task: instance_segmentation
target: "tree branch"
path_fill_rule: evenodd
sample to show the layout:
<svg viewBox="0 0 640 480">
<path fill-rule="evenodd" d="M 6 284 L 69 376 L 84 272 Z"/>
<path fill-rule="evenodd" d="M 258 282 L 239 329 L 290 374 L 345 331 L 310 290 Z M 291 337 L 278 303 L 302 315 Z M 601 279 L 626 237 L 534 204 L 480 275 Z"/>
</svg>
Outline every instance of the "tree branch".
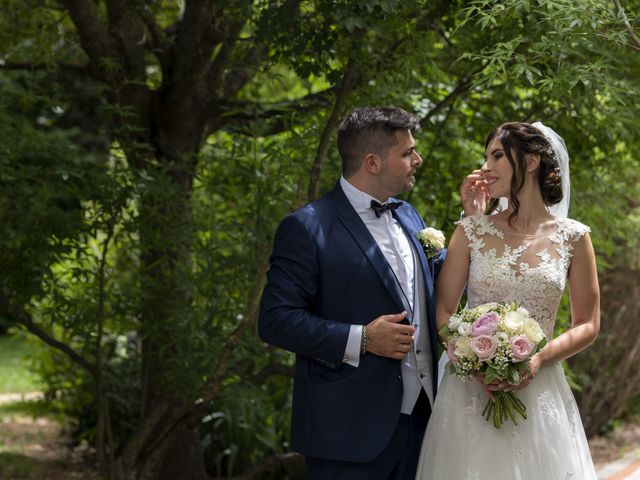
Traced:
<svg viewBox="0 0 640 480">
<path fill-rule="evenodd" d="M 217 366 L 210 380 L 203 388 L 199 399 L 194 403 L 179 411 L 174 408 L 167 417 L 158 406 L 139 429 L 140 435 L 136 435 L 135 440 L 130 441 L 126 453 L 128 462 L 138 457 L 149 439 L 150 434 L 154 434 L 153 442 L 145 451 L 145 456 L 149 456 L 156 449 L 160 447 L 177 427 L 185 422 L 192 427 L 198 426 L 208 407 L 218 394 L 227 371 L 233 354 L 246 333 L 249 327 L 255 325 L 258 313 L 260 297 L 266 280 L 266 272 L 269 266 L 268 255 L 263 252 L 257 256 L 262 260 L 256 269 L 252 288 L 249 294 L 243 317 L 236 328 L 228 338 L 218 360 Z"/>
<path fill-rule="evenodd" d="M 640 38 L 635 32 L 619 0 L 613 0 L 618 12 L 624 23 L 628 33 L 630 37 L 635 45 L 634 49 L 640 49 Z"/>
<path fill-rule="evenodd" d="M 17 62 L 0 62 L 0 69 L 7 70 L 24 70 L 33 71 L 40 70 L 45 71 L 50 70 L 50 65 L 45 63 Z M 89 74 L 90 73 L 87 65 L 71 64 L 56 62 L 56 67 L 64 70 L 77 72 L 85 74 Z"/>
<path fill-rule="evenodd" d="M 230 24 L 224 33 L 224 39 L 219 50 L 209 66 L 206 82 L 209 88 L 214 91 L 219 98 L 228 98 L 232 95 L 226 95 L 223 81 L 225 73 L 228 69 L 228 64 L 232 57 L 232 54 L 239 40 L 239 35 L 246 22 L 243 21 Z M 246 63 L 239 60 L 238 64 Z"/>
<path fill-rule="evenodd" d="M 172 49 L 173 70 L 169 73 L 169 84 L 181 84 L 187 89 L 197 81 L 202 72 L 206 70 L 213 51 L 217 44 L 216 38 L 215 17 L 216 10 L 215 3 L 210 0 L 185 0 L 185 8 L 183 18 L 178 22 L 177 27 L 176 39 Z"/>
<path fill-rule="evenodd" d="M 257 372 L 251 374 L 248 378 L 249 381 L 255 384 L 263 384 L 266 378 L 277 375 L 289 378 L 294 378 L 295 367 L 291 365 L 287 365 L 273 360 Z M 238 365 L 238 370 L 243 371 L 243 365 Z M 250 368 L 250 365 L 246 365 L 246 369 Z"/>
<path fill-rule="evenodd" d="M 151 37 L 151 41 L 149 42 L 150 48 L 158 60 L 161 66 L 163 72 L 167 70 L 168 66 L 168 59 L 167 54 L 168 46 L 166 34 L 158 24 L 149 10 L 145 7 L 140 9 L 140 15 Z"/>
<path fill-rule="evenodd" d="M 110 58 L 116 58 L 116 50 L 105 28 L 100 19 L 97 7 L 97 3 L 91 0 L 62 0 L 67 9 L 78 32 L 82 46 L 89 58 L 91 68 L 96 76 L 103 78 L 103 59 Z"/>
<path fill-rule="evenodd" d="M 432 108 L 420 121 L 420 125 L 422 129 L 426 129 L 431 119 L 440 112 L 454 103 L 456 99 L 468 90 L 472 86 L 471 75 L 461 80 L 459 84 L 443 99 Z"/>
<path fill-rule="evenodd" d="M 431 163 L 431 159 L 435 150 L 436 145 L 439 143 L 440 135 L 448 121 L 451 113 L 453 109 L 453 103 L 449 103 L 444 120 L 438 124 L 436 133 L 435 131 L 433 141 L 430 146 L 428 151 L 424 156 L 424 162 L 427 166 Z M 419 181 L 425 169 L 419 169 L 416 173 L 416 181 Z M 416 189 L 412 189 L 409 193 L 407 197 L 407 202 L 411 202 L 411 198 Z M 443 218 L 449 218 L 448 215 Z"/>
<path fill-rule="evenodd" d="M 263 252 L 263 255 L 258 254 L 257 256 L 260 260 L 254 274 L 253 286 L 249 294 L 243 317 L 232 334 L 228 337 L 223 350 L 220 355 L 217 367 L 211 379 L 202 391 L 200 402 L 204 405 L 212 401 L 217 395 L 227 370 L 230 359 L 237 346 L 242 340 L 246 331 L 250 326 L 254 326 L 257 322 L 260 298 L 266 281 L 266 273 L 269 267 L 269 255 Z"/>
<path fill-rule="evenodd" d="M 160 402 L 155 407 L 129 438 L 126 446 L 120 458 L 123 471 L 128 472 L 134 472 L 136 464 L 145 445 L 152 434 L 160 424 L 165 423 L 167 418 L 172 418 L 172 410 L 171 405 L 167 402 Z"/>
<path fill-rule="evenodd" d="M 309 184 L 307 194 L 307 200 L 312 201 L 317 197 L 318 193 L 322 167 L 326 158 L 330 143 L 331 137 L 339 124 L 346 101 L 358 73 L 357 63 L 351 59 L 346 67 L 338 89 L 335 102 L 334 107 L 322 133 L 318 146 L 314 162 L 309 173 Z"/>
<path fill-rule="evenodd" d="M 220 129 L 224 129 L 234 133 L 255 135 L 255 121 L 263 121 L 267 124 L 259 133 L 263 135 L 272 135 L 280 132 L 289 127 L 286 121 L 287 114 L 295 113 L 300 114 L 311 111 L 312 109 L 331 105 L 333 96 L 337 89 L 336 85 L 327 89 L 307 95 L 301 98 L 268 104 L 255 102 L 241 101 L 222 101 L 216 105 L 215 110 L 209 112 L 211 123 L 208 128 L 208 134 Z"/>
<path fill-rule="evenodd" d="M 128 73 L 127 77 L 134 80 L 140 81 L 146 77 L 146 71 L 144 41 L 145 35 L 144 22 L 140 11 L 145 9 L 143 5 L 136 5 L 135 2 L 129 2 L 125 0 L 106 0 L 107 10 L 107 16 L 110 36 L 116 42 L 121 57 L 125 62 L 126 69 Z"/>
<path fill-rule="evenodd" d="M 83 357 L 70 346 L 56 339 L 44 330 L 34 323 L 30 316 L 23 309 L 18 309 L 12 305 L 4 289 L 0 288 L 0 303 L 13 320 L 23 325 L 32 333 L 49 345 L 67 355 L 72 360 L 89 372 L 95 379 L 98 374 L 96 366 Z"/>
</svg>

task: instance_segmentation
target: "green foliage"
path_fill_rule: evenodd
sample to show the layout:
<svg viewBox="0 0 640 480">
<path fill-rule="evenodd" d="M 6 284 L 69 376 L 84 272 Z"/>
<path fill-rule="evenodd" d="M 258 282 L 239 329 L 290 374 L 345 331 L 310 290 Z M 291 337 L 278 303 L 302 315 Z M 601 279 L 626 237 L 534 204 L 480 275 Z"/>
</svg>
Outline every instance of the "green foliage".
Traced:
<svg viewBox="0 0 640 480">
<path fill-rule="evenodd" d="M 33 473 L 34 467 L 32 459 L 25 455 L 11 452 L 0 452 L 0 471 L 9 478 L 29 478 Z"/>
<path fill-rule="evenodd" d="M 11 277 L 4 273 L 3 284 L 24 300 L 39 290 L 39 284 L 53 258 L 57 255 L 70 250 L 63 240 L 83 226 L 78 195 L 83 180 L 69 159 L 71 155 L 64 138 L 45 136 L 23 124 L 11 124 L 0 119 L 0 138 L 4 151 L 0 159 L 3 175 L 0 184 L 1 191 L 0 218 L 5 234 L 1 239 L 0 260 L 7 270 L 12 272 Z"/>
<path fill-rule="evenodd" d="M 64 420 L 60 414 L 53 408 L 50 403 L 45 400 L 21 400 L 18 401 L 0 404 L 0 416 L 6 418 L 20 417 L 22 416 L 34 418 L 46 417 L 55 419 L 62 422 Z"/>
<path fill-rule="evenodd" d="M 95 400 L 96 392 L 95 381 L 85 372 L 79 369 L 69 360 L 57 352 L 49 352 L 49 355 L 39 357 L 35 367 L 45 385 L 44 394 L 49 408 L 63 416 L 70 432 L 76 441 L 94 444 L 96 440 L 96 429 L 98 414 Z M 140 409 L 140 370 L 139 359 L 135 354 L 136 345 L 126 335 L 107 340 L 105 356 L 108 360 L 106 371 L 107 375 L 106 383 L 109 387 L 110 414 L 113 418 L 113 434 L 117 445 L 123 445 L 135 429 Z"/>
<path fill-rule="evenodd" d="M 130 84 L 111 91 L 75 69 L 57 69 L 57 64 L 80 64 L 87 59 L 72 21 L 63 11 L 42 6 L 28 11 L 21 2 L 6 2 L 8 12 L 0 20 L 0 56 L 8 62 L 28 61 L 45 68 L 0 73 L 0 220 L 4 234 L 0 239 L 1 287 L 39 326 L 103 369 L 116 447 L 122 447 L 138 427 L 145 392 L 145 361 L 161 367 L 163 388 L 194 401 L 214 377 L 230 338 L 251 312 L 252 292 L 260 289 L 274 231 L 282 217 L 308 200 L 309 174 L 347 65 L 358 72 L 340 113 L 357 104 L 396 105 L 418 113 L 424 120 L 416 141 L 423 160 L 416 188 L 404 197 L 414 203 L 429 224 L 451 234 L 460 213 L 458 186 L 467 173 L 482 164 L 485 135 L 502 122 L 542 120 L 565 138 L 571 157 L 572 185 L 571 216 L 590 225 L 601 269 L 612 268 L 611 257 L 638 261 L 626 252 L 640 233 L 637 204 L 640 170 L 638 166 L 639 65 L 620 15 L 599 1 L 512 1 L 438 2 L 378 0 L 374 1 L 264 2 L 228 2 L 218 11 L 220 22 L 248 19 L 237 34 L 241 40 L 229 57 L 253 59 L 230 67 L 223 75 L 249 78 L 242 88 L 223 102 L 196 155 L 166 158 L 158 153 L 172 139 L 143 136 L 144 130 L 136 121 L 139 112 L 120 99 Z M 234 476 L 271 455 L 288 452 L 291 354 L 263 345 L 252 322 L 232 352 L 220 389 L 200 428 L 209 473 L 219 476 Z M 74 420 L 77 438 L 95 440 L 98 415 L 95 380 L 61 353 L 48 351 L 38 363 L 48 399 Z M 137 83 L 160 95 L 147 103 L 152 132 L 165 125 L 156 120 L 170 93 L 163 77 L 167 72 L 152 50 L 146 50 L 145 80 Z M 154 2 L 147 10 L 161 28 L 170 27 L 184 11 L 185 2 Z M 322 164 L 320 191 L 331 189 L 340 174 L 340 159 L 332 146 Z M 102 58 L 99 65 L 115 77 L 126 67 L 120 58 Z M 567 296 L 559 313 L 559 332 L 571 325 Z M 265 57 L 245 56 L 258 44 Z M 264 474 L 273 478 L 285 475 L 280 467 Z M 177 141 L 165 150 L 183 152 Z M 145 359 L 150 342 L 156 349 Z"/>
<path fill-rule="evenodd" d="M 0 393 L 25 393 L 38 391 L 42 388 L 40 380 L 29 367 L 33 357 L 41 352 L 42 348 L 40 344 L 17 336 L 0 336 Z"/>
<path fill-rule="evenodd" d="M 225 386 L 225 392 L 215 410 L 202 420 L 203 444 L 207 453 L 207 460 L 214 475 L 223 478 L 233 476 L 234 472 L 242 471 L 259 462 L 262 458 L 289 451 L 290 397 L 289 380 L 273 378 L 260 383 L 253 384 L 244 382 L 240 379 L 232 380 Z M 274 469 L 270 478 L 283 478 L 278 473 L 280 469 Z M 258 378 L 258 383 L 264 380 Z"/>
</svg>

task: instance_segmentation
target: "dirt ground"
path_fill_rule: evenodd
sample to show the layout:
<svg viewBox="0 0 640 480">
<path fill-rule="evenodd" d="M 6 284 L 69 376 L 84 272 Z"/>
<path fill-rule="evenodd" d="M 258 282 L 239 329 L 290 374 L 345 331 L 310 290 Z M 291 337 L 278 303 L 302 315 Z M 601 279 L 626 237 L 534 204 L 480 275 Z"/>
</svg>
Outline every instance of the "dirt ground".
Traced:
<svg viewBox="0 0 640 480">
<path fill-rule="evenodd" d="M 640 449 L 640 424 L 630 422 L 623 425 L 606 436 L 598 436 L 593 438 L 589 441 L 590 449 L 596 468 L 620 458 L 629 451 Z"/>
<path fill-rule="evenodd" d="M 0 421 L 0 479 L 5 480 L 99 480 L 99 476 L 90 466 L 90 456 L 86 449 L 71 449 L 60 426 L 55 420 L 47 418 L 34 418 L 18 414 L 3 415 Z"/>
<path fill-rule="evenodd" d="M 0 479 L 5 480 L 99 480 L 100 476 L 91 466 L 92 456 L 88 449 L 72 448 L 60 426 L 55 420 L 47 418 L 35 418 L 21 414 L 5 414 L 0 419 Z M 640 448 L 640 423 L 627 423 L 607 436 L 595 437 L 589 443 L 596 468 L 619 458 L 627 452 Z"/>
</svg>

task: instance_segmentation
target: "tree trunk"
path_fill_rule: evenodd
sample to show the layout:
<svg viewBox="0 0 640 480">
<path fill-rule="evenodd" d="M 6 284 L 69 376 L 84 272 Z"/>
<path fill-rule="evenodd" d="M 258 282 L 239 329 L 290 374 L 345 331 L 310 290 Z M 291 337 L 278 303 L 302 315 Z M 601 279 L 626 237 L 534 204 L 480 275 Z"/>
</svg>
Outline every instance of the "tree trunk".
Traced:
<svg viewBox="0 0 640 480">
<path fill-rule="evenodd" d="M 142 366 L 142 423 L 160 406 L 170 405 L 169 413 L 182 411 L 189 400 L 187 387 L 180 383 L 182 356 L 186 350 L 179 333 L 188 331 L 187 327 L 192 317 L 191 258 L 193 240 L 192 197 L 194 153 L 179 157 L 165 158 L 147 163 L 156 166 L 145 169 L 149 179 L 142 195 L 139 212 L 141 257 L 141 283 L 143 300 L 141 306 Z M 197 431 L 181 426 L 162 437 L 151 433 L 136 460 L 137 478 L 148 480 L 199 480 L 207 477 Z M 159 429 L 176 419 L 164 417 L 154 429 Z"/>
<path fill-rule="evenodd" d="M 165 441 L 156 454 L 151 456 L 141 476 L 141 480 L 208 480 L 204 458 L 199 445 L 199 436 L 197 431 L 187 429 L 185 426 L 179 426 Z"/>
</svg>

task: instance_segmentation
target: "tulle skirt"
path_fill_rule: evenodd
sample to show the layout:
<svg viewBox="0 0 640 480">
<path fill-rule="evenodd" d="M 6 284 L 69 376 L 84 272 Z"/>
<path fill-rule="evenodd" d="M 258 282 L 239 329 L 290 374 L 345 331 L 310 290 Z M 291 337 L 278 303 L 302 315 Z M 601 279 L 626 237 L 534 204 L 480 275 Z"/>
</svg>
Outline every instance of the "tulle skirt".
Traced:
<svg viewBox="0 0 640 480">
<path fill-rule="evenodd" d="M 585 434 L 575 400 L 564 375 L 560 363 L 541 369 L 531 384 L 516 394 L 527 407 L 527 419 L 520 421 L 517 426 L 507 419 L 500 429 L 496 429 L 482 415 L 488 396 L 475 380 L 461 381 L 446 371 L 443 376 L 423 442 L 416 480 L 596 480 L 596 475 Z"/>
</svg>

